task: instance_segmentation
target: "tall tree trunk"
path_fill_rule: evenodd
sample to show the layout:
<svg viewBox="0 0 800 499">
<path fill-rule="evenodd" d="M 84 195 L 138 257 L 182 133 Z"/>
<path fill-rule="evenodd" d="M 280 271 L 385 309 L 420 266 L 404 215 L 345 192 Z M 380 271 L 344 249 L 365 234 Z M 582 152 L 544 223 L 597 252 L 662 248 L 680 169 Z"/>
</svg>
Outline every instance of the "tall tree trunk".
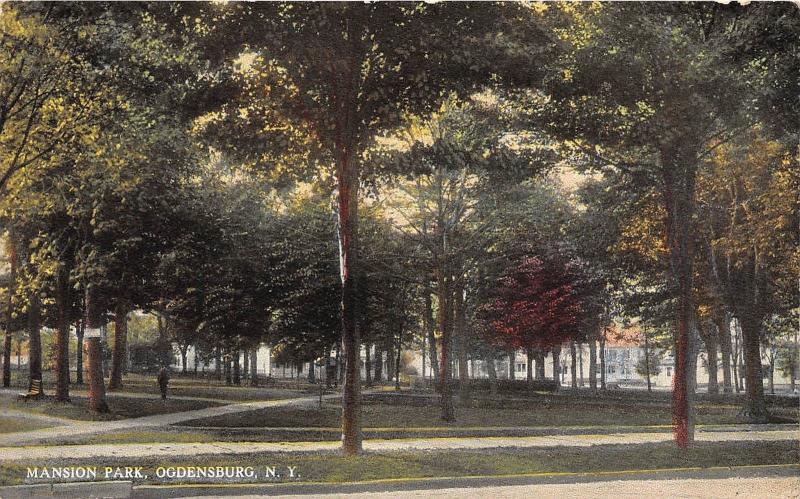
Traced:
<svg viewBox="0 0 800 499">
<path fill-rule="evenodd" d="M 651 376 L 651 369 L 650 362 L 651 358 L 649 344 L 649 338 L 646 332 L 647 331 L 643 331 L 644 341 L 645 368 L 646 381 L 647 385 L 647 390 L 649 393 L 652 392 Z"/>
<path fill-rule="evenodd" d="M 343 378 L 343 369 L 341 355 L 341 346 L 337 344 L 335 351 L 336 369 L 336 375 L 334 381 L 335 386 L 338 387 L 341 382 L 342 382 Z"/>
<path fill-rule="evenodd" d="M 312 359 L 309 363 L 308 375 L 308 379 L 307 377 L 309 383 L 315 383 L 316 381 L 315 372 L 315 368 L 313 360 Z"/>
<path fill-rule="evenodd" d="M 423 317 L 425 324 L 429 354 L 431 372 L 433 373 L 434 384 L 438 386 L 439 374 L 439 368 L 436 341 L 434 333 L 434 327 L 432 303 L 430 283 L 426 281 L 427 282 L 424 290 L 425 300 L 425 307 Z"/>
<path fill-rule="evenodd" d="M 366 386 L 371 387 L 373 383 L 372 382 L 372 366 L 371 351 L 372 345 L 368 343 L 365 349 L 365 380 Z M 425 355 L 423 350 L 423 360 Z"/>
<path fill-rule="evenodd" d="M 738 317 L 742 335 L 742 348 L 744 356 L 745 368 L 746 413 L 750 423 L 767 423 L 768 417 L 764 393 L 760 346 L 760 331 L 762 319 L 755 314 L 751 313 Z"/>
<path fill-rule="evenodd" d="M 708 371 L 708 377 L 707 392 L 710 394 L 718 394 L 719 390 L 717 377 L 718 373 L 718 367 L 717 346 L 718 342 L 717 333 L 715 327 L 712 323 L 708 322 L 704 327 L 699 325 L 699 330 L 702 334 L 703 341 L 706 348 Z"/>
<path fill-rule="evenodd" d="M 667 219 L 666 224 L 667 246 L 669 250 L 670 273 L 672 294 L 676 299 L 673 332 L 675 368 L 672 395 L 672 413 L 673 431 L 676 443 L 679 448 L 687 448 L 694 439 L 693 430 L 691 426 L 692 412 L 688 372 L 692 347 L 691 343 L 694 309 L 692 300 L 693 276 L 693 235 L 691 231 L 691 222 L 695 207 L 696 151 L 692 143 L 685 143 L 691 139 L 687 137 L 677 139 L 681 142 L 665 145 L 661 152 L 661 172 L 663 180 L 663 197 Z"/>
<path fill-rule="evenodd" d="M 427 373 L 426 369 L 427 351 L 427 338 L 426 333 L 423 333 L 422 338 L 421 360 L 422 366 L 422 371 L 421 376 L 423 380 L 427 379 L 426 377 Z"/>
<path fill-rule="evenodd" d="M 724 393 L 728 393 L 732 392 L 731 372 L 732 351 L 730 329 L 730 318 L 727 312 L 723 310 L 716 310 L 713 318 L 716 328 L 720 346 L 722 360 L 723 382 L 723 389 Z"/>
<path fill-rule="evenodd" d="M 582 387 L 584 386 L 584 375 L 583 352 L 583 343 L 579 343 L 578 345 L 579 351 L 578 349 L 580 375 L 579 380 L 579 386 Z"/>
<path fill-rule="evenodd" d="M 224 359 L 224 369 L 225 379 L 226 385 L 231 385 L 233 381 L 232 378 L 232 356 L 231 349 L 226 348 Z"/>
<path fill-rule="evenodd" d="M 516 360 L 516 348 L 511 348 L 508 353 L 509 361 L 509 368 L 508 372 L 509 380 L 515 380 Z"/>
<path fill-rule="evenodd" d="M 532 347 L 526 347 L 526 379 L 529 384 L 533 382 L 534 360 L 534 352 Z"/>
<path fill-rule="evenodd" d="M 61 263 L 58 268 L 56 281 L 57 321 L 57 328 L 55 342 L 56 357 L 55 361 L 56 381 L 55 401 L 65 402 L 69 401 L 69 386 L 70 382 L 69 355 L 70 326 L 69 313 L 72 304 L 69 281 L 69 268 Z"/>
<path fill-rule="evenodd" d="M 570 368 L 571 378 L 571 388 L 577 388 L 577 354 L 575 341 L 570 341 L 570 346 L 571 364 Z"/>
<path fill-rule="evenodd" d="M 42 356 L 41 335 L 40 331 L 41 327 L 41 305 L 38 296 L 35 292 L 30 300 L 27 318 L 28 322 L 27 326 L 29 337 L 29 389 L 33 387 L 35 381 L 40 382 L 42 379 Z"/>
<path fill-rule="evenodd" d="M 597 355 L 596 338 L 590 338 L 589 343 L 589 353 L 590 357 L 589 362 L 589 384 L 592 391 L 595 392 L 597 391 L 597 367 L 596 363 L 597 359 Z"/>
<path fill-rule="evenodd" d="M 249 379 L 249 371 L 250 365 L 249 367 L 250 362 L 249 357 L 249 351 L 246 347 L 242 349 L 243 357 L 242 378 L 245 380 Z"/>
<path fill-rule="evenodd" d="M 348 456 L 360 454 L 362 450 L 360 369 L 360 341 L 357 326 L 355 276 L 358 271 L 357 249 L 358 233 L 358 169 L 353 151 L 341 144 L 337 148 L 338 213 L 340 262 L 340 274 L 342 285 L 342 314 L 342 344 L 345 368 L 344 383 L 342 398 L 342 437 L 343 453 Z"/>
<path fill-rule="evenodd" d="M 438 304 L 437 317 L 438 326 L 442 336 L 440 371 L 441 419 L 449 422 L 455 420 L 455 412 L 452 399 L 451 368 L 451 329 L 452 307 L 452 292 L 450 280 L 444 267 L 444 263 L 440 262 L 435 273 Z"/>
<path fill-rule="evenodd" d="M 453 298 L 454 302 L 454 335 L 458 344 L 459 397 L 461 403 L 466 404 L 470 396 L 470 390 L 468 372 L 467 343 L 466 338 L 466 315 L 464 300 L 464 290 L 462 280 L 457 278 L 454 282 Z"/>
<path fill-rule="evenodd" d="M 240 354 L 240 350 L 236 347 L 233 351 L 233 367 L 232 380 L 233 384 L 238 386 L 241 385 L 241 373 Z"/>
<path fill-rule="evenodd" d="M 545 351 L 537 349 L 534 352 L 534 356 L 536 363 L 536 380 L 541 381 L 545 381 Z"/>
<path fill-rule="evenodd" d="M 221 348 L 218 344 L 214 349 L 215 361 L 215 376 L 218 381 L 221 381 L 222 377 L 222 359 Z"/>
<path fill-rule="evenodd" d="M 76 347 L 76 385 L 83 385 L 84 382 L 83 377 L 83 372 L 84 368 L 83 357 L 84 331 L 86 322 L 82 319 L 78 319 L 76 323 L 77 349 Z"/>
<path fill-rule="evenodd" d="M 495 363 L 496 359 L 496 353 L 494 347 L 489 346 L 485 357 L 485 361 L 487 364 L 487 371 L 489 380 L 490 390 L 490 395 L 495 397 L 498 393 L 498 387 L 496 367 Z"/>
<path fill-rule="evenodd" d="M 795 394 L 796 386 L 797 373 L 798 361 L 798 354 L 800 351 L 800 345 L 798 342 L 798 332 L 799 331 L 795 330 L 794 337 L 794 342 L 792 346 L 790 357 L 790 390 Z"/>
<path fill-rule="evenodd" d="M 194 349 L 193 350 L 194 354 L 193 365 L 193 374 L 195 378 L 196 378 L 198 374 L 199 358 L 199 349 L 197 345 L 194 345 Z"/>
<path fill-rule="evenodd" d="M 106 395 L 103 373 L 103 365 L 100 332 L 101 322 L 101 311 L 97 309 L 94 293 L 94 286 L 90 284 L 85 287 L 85 319 L 89 333 L 85 341 L 88 367 L 87 371 L 89 384 L 88 407 L 90 411 L 104 413 L 109 411 Z"/>
<path fill-rule="evenodd" d="M 374 370 L 374 378 L 379 384 L 382 382 L 383 372 L 383 353 L 380 347 L 377 344 L 375 349 Z"/>
<path fill-rule="evenodd" d="M 394 353 L 395 355 L 394 348 L 389 347 L 386 351 L 386 381 L 391 382 L 393 378 L 394 372 Z"/>
<path fill-rule="evenodd" d="M 733 373 L 735 388 L 736 393 L 740 393 L 742 388 L 740 382 L 741 378 L 739 374 L 740 356 L 740 338 L 738 324 L 738 320 L 736 321 L 737 326 L 734 330 L 733 343 L 733 357 L 732 361 L 733 369 Z"/>
<path fill-rule="evenodd" d="M 600 386 L 601 390 L 606 390 L 606 374 L 605 351 L 605 344 L 606 340 L 604 331 L 600 333 L 599 342 L 599 346 L 600 368 Z"/>
<path fill-rule="evenodd" d="M 5 317 L 5 332 L 3 352 L 3 387 L 9 387 L 11 378 L 11 354 L 14 329 L 13 304 L 13 297 L 16 291 L 16 281 L 18 262 L 18 256 L 15 236 L 13 231 L 9 229 L 6 247 L 6 252 L 8 256 L 10 269 L 9 284 L 7 291 Z"/>
<path fill-rule="evenodd" d="M 774 395 L 775 391 L 774 390 L 774 384 L 775 358 L 776 356 L 774 351 L 771 351 L 769 357 L 770 364 L 769 365 L 768 380 L 769 386 L 769 392 Z"/>
<path fill-rule="evenodd" d="M 250 356 L 251 372 L 251 386 L 259 386 L 258 359 L 258 344 L 252 348 Z"/>
<path fill-rule="evenodd" d="M 8 317 L 12 314 L 7 312 L 5 317 L 6 324 L 3 347 L 3 387 L 10 387 L 11 371 L 11 355 L 13 335 L 13 331 L 11 330 L 12 318 Z M 10 305 L 8 305 L 8 306 L 10 310 Z"/>
<path fill-rule="evenodd" d="M 182 373 L 185 374 L 187 373 L 188 365 L 188 361 L 187 357 L 188 353 L 188 345 L 180 345 L 179 348 L 181 359 Z"/>
<path fill-rule="evenodd" d="M 557 388 L 561 388 L 561 366 L 560 361 L 561 349 L 561 345 L 557 345 L 552 348 L 553 366 L 553 375 L 555 383 Z"/>
<path fill-rule="evenodd" d="M 401 387 L 400 386 L 401 356 L 402 336 L 403 332 L 402 325 L 399 331 L 396 350 L 395 366 L 395 390 L 399 391 Z"/>
<path fill-rule="evenodd" d="M 115 311 L 115 331 L 114 346 L 112 356 L 112 363 L 110 380 L 108 390 L 116 390 L 122 388 L 122 374 L 126 357 L 128 328 L 127 324 L 130 307 L 126 302 L 121 300 L 116 304 Z M 184 357 L 184 367 L 185 365 L 185 355 Z"/>
</svg>

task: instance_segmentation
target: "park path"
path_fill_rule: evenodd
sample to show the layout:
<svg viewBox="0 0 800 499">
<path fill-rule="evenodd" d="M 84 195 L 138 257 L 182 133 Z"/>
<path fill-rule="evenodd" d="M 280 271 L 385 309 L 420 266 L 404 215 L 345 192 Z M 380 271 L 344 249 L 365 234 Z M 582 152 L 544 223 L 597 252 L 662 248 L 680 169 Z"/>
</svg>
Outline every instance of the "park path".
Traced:
<svg viewBox="0 0 800 499">
<path fill-rule="evenodd" d="M 154 399 L 160 398 L 160 394 L 147 392 L 121 391 L 107 391 L 105 395 L 109 398 L 115 398 Z M 170 400 L 181 400 L 211 402 L 225 404 L 230 404 L 244 401 L 242 400 L 183 395 L 169 394 Z M 0 396 L 17 398 L 16 397 L 25 390 L 5 388 L 0 388 Z M 82 390 L 70 389 L 70 395 L 80 397 L 88 397 L 88 390 Z"/>
<path fill-rule="evenodd" d="M 187 411 L 111 421 L 88 421 L 66 420 L 60 419 L 61 426 L 30 431 L 0 434 L 0 445 L 17 445 L 41 442 L 64 437 L 84 436 L 137 428 L 167 426 L 195 419 L 213 417 L 273 407 L 281 407 L 311 404 L 319 400 L 319 395 L 298 398 L 245 402 L 238 402 L 225 405 Z M 323 399 L 340 398 L 340 393 L 323 395 Z M 157 394 L 149 398 L 158 398 Z M 5 412 L 0 410 L 0 416 Z"/>
<path fill-rule="evenodd" d="M 10 447 L 0 447 L 0 462 L 29 460 L 94 458 L 181 457 L 204 455 L 313 452 L 339 450 L 341 442 L 330 441 L 326 442 L 231 442 L 185 443 L 117 444 L 104 444 Z M 540 436 L 532 437 L 476 437 L 405 439 L 384 440 L 380 439 L 365 440 L 363 446 L 365 451 L 460 450 L 474 450 L 496 448 L 590 447 L 597 445 L 629 445 L 659 443 L 672 441 L 672 434 L 663 433 L 626 433 L 612 434 Z M 798 441 L 800 430 L 794 428 L 790 430 L 712 431 L 697 430 L 696 440 L 702 442 L 759 441 Z"/>
</svg>

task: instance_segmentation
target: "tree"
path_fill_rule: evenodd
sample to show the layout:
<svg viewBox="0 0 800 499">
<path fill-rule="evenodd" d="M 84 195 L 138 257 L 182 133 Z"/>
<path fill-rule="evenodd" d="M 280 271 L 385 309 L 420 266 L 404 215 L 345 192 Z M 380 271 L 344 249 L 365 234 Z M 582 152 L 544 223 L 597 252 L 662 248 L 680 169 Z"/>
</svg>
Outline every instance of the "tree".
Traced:
<svg viewBox="0 0 800 499">
<path fill-rule="evenodd" d="M 552 254 L 543 257 L 525 256 L 513 263 L 498 280 L 493 294 L 493 300 L 486 305 L 483 312 L 492 336 L 490 340 L 506 347 L 542 350 L 560 345 L 577 336 L 582 305 L 578 288 L 581 284 L 574 266 Z"/>
<path fill-rule="evenodd" d="M 747 402 L 746 413 L 753 422 L 765 422 L 768 416 L 764 399 L 761 351 L 764 323 L 773 314 L 787 313 L 798 305 L 791 276 L 798 269 L 797 226 L 790 213 L 796 214 L 799 206 L 796 194 L 800 181 L 796 173 L 797 163 L 791 152 L 780 142 L 764 140 L 757 131 L 746 134 L 740 141 L 718 148 L 710 161 L 711 165 L 703 177 L 699 196 L 701 208 L 707 222 L 706 231 L 711 281 L 724 304 L 733 314 L 741 327 L 744 353 Z"/>
<path fill-rule="evenodd" d="M 247 54 L 251 63 L 245 74 L 251 76 L 249 85 L 244 87 L 245 103 L 225 106 L 226 124 L 245 114 L 250 136 L 263 147 L 248 150 L 231 143 L 228 152 L 245 152 L 251 163 L 274 169 L 285 163 L 275 158 L 274 149 L 284 151 L 289 143 L 291 152 L 306 157 L 318 152 L 324 164 L 333 164 L 335 170 L 342 298 L 342 339 L 346 369 L 342 416 L 344 453 L 350 455 L 361 452 L 359 361 L 355 277 L 358 273 L 358 209 L 362 154 L 375 137 L 397 125 L 405 112 L 421 113 L 433 109 L 451 88 L 472 88 L 475 82 L 486 83 L 496 60 L 487 56 L 502 54 L 515 36 L 530 37 L 535 30 L 507 30 L 488 44 L 483 38 L 488 26 L 495 33 L 498 26 L 534 16 L 534 11 L 521 6 L 478 7 L 470 5 L 236 4 L 222 14 L 212 12 L 215 23 L 203 27 L 211 32 L 208 39 L 216 57 L 227 51 L 219 50 L 223 40 L 236 42 L 234 33 L 251 48 L 246 54 L 237 46 L 226 52 L 238 58 Z M 262 96 L 266 88 L 266 101 L 254 101 L 249 89 L 257 89 Z M 535 52 L 516 51 L 517 58 L 528 59 Z M 242 143 L 242 134 L 236 134 L 236 143 Z"/>
<path fill-rule="evenodd" d="M 666 217 L 664 227 L 669 266 L 670 292 L 674 298 L 674 331 L 676 370 L 673 393 L 673 424 L 676 443 L 681 447 L 687 447 L 693 438 L 691 402 L 695 321 L 693 299 L 693 241 L 691 221 L 694 214 L 697 173 L 705 157 L 721 144 L 733 138 L 748 122 L 747 113 L 756 99 L 751 93 L 764 76 L 746 61 L 736 60 L 727 51 L 731 32 L 740 11 L 732 7 L 666 4 L 655 9 L 629 4 L 611 4 L 600 6 L 565 6 L 553 16 L 558 27 L 566 19 L 574 29 L 560 32 L 568 47 L 552 69 L 549 89 L 552 113 L 545 112 L 543 121 L 585 153 L 588 163 L 635 173 L 641 186 L 656 186 Z M 575 110 L 565 119 L 555 120 L 553 112 L 562 113 L 566 108 Z M 634 17 L 637 29 L 630 29 Z"/>
</svg>

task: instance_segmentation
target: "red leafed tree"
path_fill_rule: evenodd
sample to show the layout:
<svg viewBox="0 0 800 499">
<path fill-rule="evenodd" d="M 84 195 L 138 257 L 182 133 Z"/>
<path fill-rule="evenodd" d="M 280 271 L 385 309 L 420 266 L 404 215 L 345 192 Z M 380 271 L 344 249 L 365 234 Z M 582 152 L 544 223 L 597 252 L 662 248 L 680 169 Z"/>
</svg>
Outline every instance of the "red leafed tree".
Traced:
<svg viewBox="0 0 800 499">
<path fill-rule="evenodd" d="M 498 280 L 488 303 L 483 310 L 490 342 L 504 347 L 544 349 L 559 345 L 577 335 L 582 308 L 578 278 L 570 265 L 549 259 L 545 260 L 534 256 L 527 256 L 506 270 Z"/>
</svg>

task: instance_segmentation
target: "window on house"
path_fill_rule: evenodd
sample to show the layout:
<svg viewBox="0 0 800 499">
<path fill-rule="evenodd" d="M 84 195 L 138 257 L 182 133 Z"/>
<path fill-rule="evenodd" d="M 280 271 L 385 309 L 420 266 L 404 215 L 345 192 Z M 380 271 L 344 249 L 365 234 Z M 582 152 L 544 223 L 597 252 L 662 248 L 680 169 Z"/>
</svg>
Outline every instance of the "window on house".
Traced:
<svg viewBox="0 0 800 499">
<path fill-rule="evenodd" d="M 673 376 L 672 375 L 672 369 L 671 367 L 667 367 L 666 370 L 666 375 L 669 377 Z"/>
</svg>

